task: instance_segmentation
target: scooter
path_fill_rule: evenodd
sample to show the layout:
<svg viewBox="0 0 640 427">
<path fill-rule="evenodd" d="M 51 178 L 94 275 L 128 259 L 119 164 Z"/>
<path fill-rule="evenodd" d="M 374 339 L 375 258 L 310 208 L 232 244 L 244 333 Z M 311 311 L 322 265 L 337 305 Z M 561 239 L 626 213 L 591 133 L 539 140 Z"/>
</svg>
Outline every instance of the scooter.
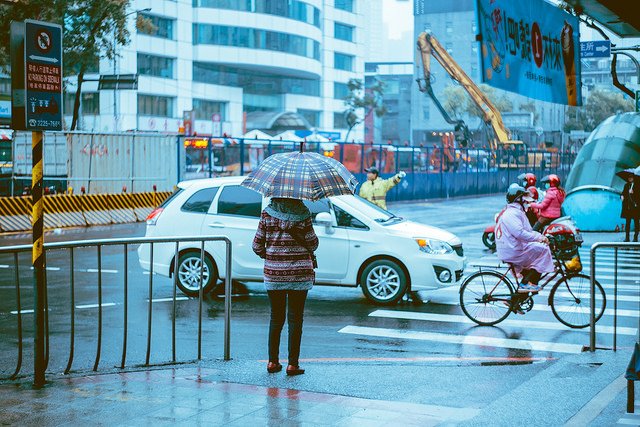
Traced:
<svg viewBox="0 0 640 427">
<path fill-rule="evenodd" d="M 543 235 L 552 225 L 561 225 L 570 230 L 574 237 L 576 243 L 583 243 L 583 238 L 580 231 L 573 220 L 570 216 L 564 216 L 554 220 L 543 229 Z M 504 209 L 494 216 L 494 224 L 491 225 L 485 228 L 482 238 L 483 243 L 489 250 L 496 250 L 495 235 L 495 227 L 500 217 L 504 211 Z"/>
</svg>

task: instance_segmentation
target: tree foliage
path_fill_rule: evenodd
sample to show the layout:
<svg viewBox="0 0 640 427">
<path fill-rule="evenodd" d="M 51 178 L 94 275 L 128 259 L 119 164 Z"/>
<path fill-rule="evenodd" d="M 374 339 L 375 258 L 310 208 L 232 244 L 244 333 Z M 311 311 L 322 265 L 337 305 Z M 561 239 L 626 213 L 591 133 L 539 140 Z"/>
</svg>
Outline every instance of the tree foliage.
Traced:
<svg viewBox="0 0 640 427">
<path fill-rule="evenodd" d="M 608 117 L 614 114 L 631 111 L 634 111 L 634 102 L 624 97 L 620 92 L 603 89 L 593 89 L 589 94 L 583 107 L 568 107 L 566 113 L 567 119 L 564 127 L 564 131 L 579 130 L 590 132 Z"/>
<path fill-rule="evenodd" d="M 387 108 L 383 102 L 384 89 L 385 83 L 376 79 L 373 85 L 365 90 L 363 80 L 353 78 L 348 81 L 348 94 L 344 101 L 347 108 L 343 113 L 348 126 L 348 131 L 345 140 L 347 140 L 352 128 L 364 121 L 372 112 L 378 117 L 382 117 L 387 112 Z M 365 113 L 360 117 L 361 111 Z"/>
<path fill-rule="evenodd" d="M 468 114 L 469 116 L 483 118 L 483 111 L 471 98 L 462 86 L 456 86 L 450 85 L 445 88 L 442 99 L 444 108 L 454 117 L 459 117 L 463 114 Z M 508 112 L 513 110 L 513 103 L 509 99 L 505 93 L 496 91 L 493 87 L 485 84 L 479 84 L 479 88 L 489 99 L 496 108 L 501 112 Z"/>
<path fill-rule="evenodd" d="M 130 35 L 127 29 L 127 10 L 130 5 L 130 0 L 17 0 L 13 5 L 0 5 L 0 66 L 7 71 L 10 63 L 9 41 L 10 37 L 10 22 L 34 19 L 60 24 L 63 28 L 63 76 L 77 75 L 76 92 L 71 130 L 76 128 L 80 103 L 81 90 L 85 73 L 101 58 L 113 59 L 117 55 L 115 42 L 119 45 L 128 45 Z"/>
</svg>

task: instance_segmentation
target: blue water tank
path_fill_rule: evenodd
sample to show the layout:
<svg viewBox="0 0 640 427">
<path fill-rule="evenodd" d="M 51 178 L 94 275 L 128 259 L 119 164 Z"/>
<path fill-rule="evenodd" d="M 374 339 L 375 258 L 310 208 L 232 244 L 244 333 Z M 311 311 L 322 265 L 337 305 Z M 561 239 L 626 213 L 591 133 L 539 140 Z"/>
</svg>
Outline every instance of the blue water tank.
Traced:
<svg viewBox="0 0 640 427">
<path fill-rule="evenodd" d="M 619 170 L 640 166 L 640 113 L 629 113 L 617 114 L 605 120 L 592 132 L 577 156 L 566 182 L 567 196 L 563 205 L 564 213 L 573 217 L 578 227 L 585 231 L 615 231 L 617 226 L 620 230 L 624 220 L 620 219 L 621 207 L 620 194 L 624 186 L 624 181 L 615 175 Z"/>
</svg>

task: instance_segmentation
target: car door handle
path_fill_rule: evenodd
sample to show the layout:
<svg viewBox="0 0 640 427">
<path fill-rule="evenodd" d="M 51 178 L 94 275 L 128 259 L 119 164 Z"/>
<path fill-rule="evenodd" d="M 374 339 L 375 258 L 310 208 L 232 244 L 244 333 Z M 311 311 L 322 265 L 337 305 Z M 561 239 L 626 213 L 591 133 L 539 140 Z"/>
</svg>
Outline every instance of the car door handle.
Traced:
<svg viewBox="0 0 640 427">
<path fill-rule="evenodd" d="M 212 223 L 208 224 L 209 227 L 214 228 L 225 228 L 225 225 L 221 223 L 217 222 Z"/>
</svg>

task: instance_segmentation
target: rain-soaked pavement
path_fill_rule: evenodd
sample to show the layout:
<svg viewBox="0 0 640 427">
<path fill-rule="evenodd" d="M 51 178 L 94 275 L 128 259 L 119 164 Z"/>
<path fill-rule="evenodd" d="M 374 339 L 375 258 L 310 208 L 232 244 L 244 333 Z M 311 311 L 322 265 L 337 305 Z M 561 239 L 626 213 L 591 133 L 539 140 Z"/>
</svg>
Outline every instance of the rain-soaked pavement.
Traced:
<svg viewBox="0 0 640 427">
<path fill-rule="evenodd" d="M 34 399 L 42 404 L 42 424 L 56 424 L 67 415 L 71 424 L 100 421 L 99 413 L 119 412 L 111 424 L 159 423 L 261 425 L 433 425 L 441 423 L 480 425 L 559 425 L 571 419 L 576 425 L 615 423 L 624 413 L 623 373 L 637 332 L 640 276 L 635 268 L 618 277 L 617 353 L 605 349 L 592 355 L 581 352 L 589 339 L 588 330 L 572 330 L 561 325 L 546 307 L 544 295 L 537 298 L 535 309 L 523 316 L 513 315 L 496 327 L 479 327 L 469 322 L 461 311 L 456 287 L 419 295 L 423 302 L 403 301 L 394 307 L 374 307 L 357 288 L 314 287 L 306 305 L 301 364 L 309 371 L 299 379 L 267 374 L 264 370 L 268 321 L 268 303 L 261 283 L 235 284 L 232 313 L 231 362 L 222 362 L 224 300 L 218 295 L 208 295 L 203 302 L 202 362 L 151 372 L 123 373 L 117 369 L 125 356 L 125 366 L 137 371 L 145 363 L 149 314 L 149 277 L 140 269 L 134 247 L 128 253 L 129 266 L 127 352 L 123 354 L 124 327 L 123 250 L 103 249 L 102 343 L 98 371 L 106 375 L 85 377 L 95 363 L 98 319 L 96 257 L 95 249 L 75 252 L 74 353 L 71 376 L 63 380 L 52 373 L 53 384 L 43 391 L 28 390 L 27 383 L 0 386 L 0 420 L 13 423 L 33 408 Z M 470 273 L 477 262 L 493 263 L 493 255 L 482 246 L 481 233 L 503 202 L 503 196 L 389 205 L 396 215 L 449 230 L 462 239 Z M 62 373 L 69 361 L 71 311 L 68 254 L 52 252 L 48 257 L 50 347 L 49 372 Z M 172 291 L 170 279 L 154 276 L 151 317 L 150 364 L 160 364 L 172 361 Z M 0 367 L 4 377 L 16 367 L 16 311 L 11 260 L 0 259 Z M 182 363 L 197 358 L 198 301 L 178 295 L 176 306 L 176 359 Z M 145 235 L 143 224 L 48 232 L 46 241 Z M 21 285 L 23 332 L 27 338 L 32 334 L 29 258 L 21 259 Z M 611 303 L 599 325 L 598 346 L 611 348 L 614 319 Z M 612 301 L 612 257 L 605 253 L 599 263 L 599 277 Z M 600 240 L 620 240 L 620 234 L 589 234 L 581 256 L 587 264 L 590 243 Z M 30 340 L 26 340 L 22 374 L 32 373 Z M 619 255 L 620 264 L 636 266 L 639 256 L 631 252 Z M 28 236 L 4 236 L 1 245 L 28 243 Z M 101 408 L 97 415 L 82 412 L 94 404 Z M 55 390 L 56 400 L 46 390 Z"/>
</svg>

